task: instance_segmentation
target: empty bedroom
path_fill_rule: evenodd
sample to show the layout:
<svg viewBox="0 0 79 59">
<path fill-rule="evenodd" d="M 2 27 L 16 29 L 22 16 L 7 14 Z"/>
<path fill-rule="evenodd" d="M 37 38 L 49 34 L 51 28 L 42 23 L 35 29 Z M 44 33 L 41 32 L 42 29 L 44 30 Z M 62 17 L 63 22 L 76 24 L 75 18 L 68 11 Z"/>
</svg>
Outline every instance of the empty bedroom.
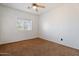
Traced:
<svg viewBox="0 0 79 59">
<path fill-rule="evenodd" d="M 0 3 L 0 56 L 79 56 L 79 3 Z"/>
</svg>

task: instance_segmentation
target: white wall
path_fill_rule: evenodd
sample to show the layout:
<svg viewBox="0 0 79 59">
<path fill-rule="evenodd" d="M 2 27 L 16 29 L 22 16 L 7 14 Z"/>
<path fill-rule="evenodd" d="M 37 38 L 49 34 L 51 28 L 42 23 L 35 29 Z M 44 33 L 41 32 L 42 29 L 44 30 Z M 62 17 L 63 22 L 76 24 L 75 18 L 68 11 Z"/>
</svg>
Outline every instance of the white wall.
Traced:
<svg viewBox="0 0 79 59">
<path fill-rule="evenodd" d="M 38 27 L 38 23 L 37 25 L 38 21 L 38 16 L 37 15 L 25 12 L 14 9 L 9 8 L 2 6 L 0 6 L 0 44 L 2 44 L 12 42 L 23 40 L 27 39 L 25 40 L 37 37 L 37 35 L 38 29 L 37 31 Z M 16 21 L 19 17 L 29 19 L 31 19 L 33 23 L 33 27 L 32 25 L 33 28 L 32 31 L 17 31 L 16 26 Z"/>
<path fill-rule="evenodd" d="M 56 42 L 67 46 L 79 49 L 79 4 L 65 4 L 57 8 L 51 10 L 51 11 L 40 16 L 40 21 L 39 26 L 40 28 L 39 27 L 40 31 L 39 29 L 40 37 L 46 39 L 47 39 L 47 40 Z M 63 41 L 59 40 L 62 38 L 63 38 Z"/>
</svg>

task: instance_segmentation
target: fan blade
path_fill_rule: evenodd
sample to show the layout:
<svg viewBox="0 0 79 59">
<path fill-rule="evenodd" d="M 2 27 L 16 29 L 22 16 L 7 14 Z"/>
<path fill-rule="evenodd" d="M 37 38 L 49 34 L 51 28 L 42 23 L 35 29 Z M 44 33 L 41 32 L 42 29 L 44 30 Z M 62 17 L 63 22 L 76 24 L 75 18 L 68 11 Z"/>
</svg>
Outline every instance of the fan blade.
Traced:
<svg viewBox="0 0 79 59">
<path fill-rule="evenodd" d="M 40 4 L 33 3 L 32 6 L 36 6 L 41 8 L 45 8 L 45 6 L 44 5 L 39 3 Z"/>
<path fill-rule="evenodd" d="M 37 5 L 37 7 L 44 8 L 46 7 L 42 5 Z"/>
</svg>

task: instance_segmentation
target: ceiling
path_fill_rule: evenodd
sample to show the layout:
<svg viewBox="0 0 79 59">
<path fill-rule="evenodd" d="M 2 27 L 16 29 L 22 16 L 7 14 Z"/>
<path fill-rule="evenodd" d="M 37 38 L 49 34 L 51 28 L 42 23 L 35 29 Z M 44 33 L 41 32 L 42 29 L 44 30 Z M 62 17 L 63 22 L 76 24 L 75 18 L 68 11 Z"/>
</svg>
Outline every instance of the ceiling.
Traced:
<svg viewBox="0 0 79 59">
<path fill-rule="evenodd" d="M 32 5 L 32 3 L 1 3 L 0 5 L 3 5 L 11 8 L 18 9 L 19 10 L 28 12 L 36 14 L 41 14 L 45 13 L 50 10 L 60 6 L 61 5 L 63 4 L 60 3 L 41 3 L 47 7 L 41 9 L 37 12 L 33 9 L 27 9 L 29 8 L 27 7 Z"/>
</svg>

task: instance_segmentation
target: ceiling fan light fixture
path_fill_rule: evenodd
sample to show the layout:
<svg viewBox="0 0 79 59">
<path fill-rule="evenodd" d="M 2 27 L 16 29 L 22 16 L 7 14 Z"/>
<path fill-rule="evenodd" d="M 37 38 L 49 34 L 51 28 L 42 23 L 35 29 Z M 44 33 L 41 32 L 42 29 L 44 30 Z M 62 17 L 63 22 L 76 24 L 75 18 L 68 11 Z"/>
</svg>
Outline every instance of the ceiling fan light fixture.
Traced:
<svg viewBox="0 0 79 59">
<path fill-rule="evenodd" d="M 33 9 L 37 9 L 37 7 L 35 6 L 32 7 Z"/>
<path fill-rule="evenodd" d="M 33 9 L 34 9 L 37 13 L 39 9 L 44 8 L 45 8 L 45 6 L 40 4 L 33 3 L 30 8 L 29 6 L 28 9 L 32 8 Z"/>
</svg>

